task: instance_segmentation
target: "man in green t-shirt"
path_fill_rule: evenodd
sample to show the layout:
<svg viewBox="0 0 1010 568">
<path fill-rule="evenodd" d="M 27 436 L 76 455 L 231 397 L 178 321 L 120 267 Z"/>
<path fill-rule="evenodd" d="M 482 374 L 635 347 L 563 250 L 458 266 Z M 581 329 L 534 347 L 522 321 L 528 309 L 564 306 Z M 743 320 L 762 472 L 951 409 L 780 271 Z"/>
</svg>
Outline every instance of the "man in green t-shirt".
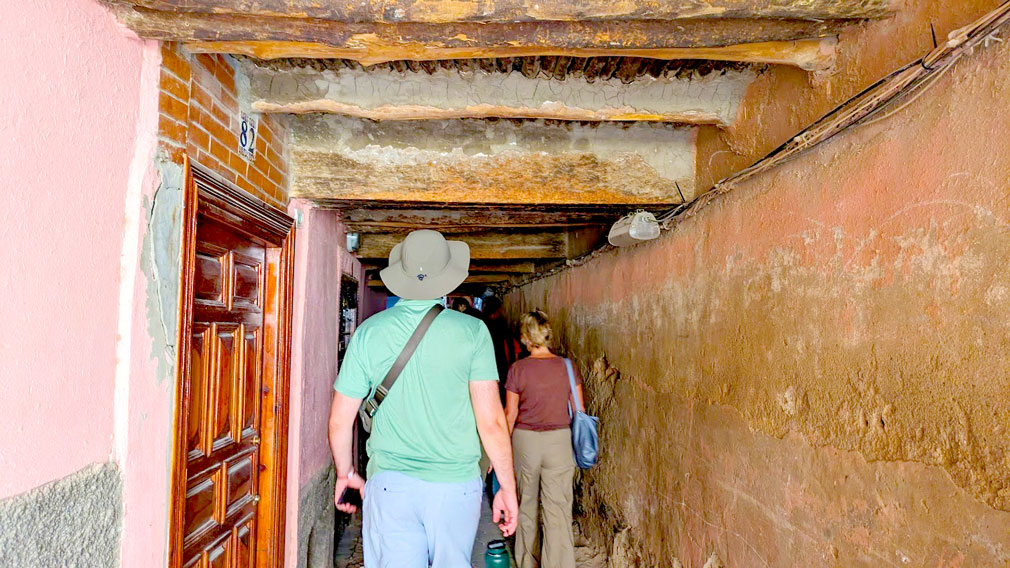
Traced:
<svg viewBox="0 0 1010 568">
<path fill-rule="evenodd" d="M 435 318 L 374 415 L 367 450 L 369 458 L 367 482 L 351 468 L 352 427 L 361 402 L 373 394 L 425 315 L 443 296 L 456 288 L 468 276 L 469 248 L 464 242 L 447 241 L 437 231 L 415 230 L 391 250 L 388 267 L 379 273 L 387 288 L 402 299 L 395 306 L 366 320 L 353 335 L 336 382 L 329 425 L 330 443 L 337 473 L 335 499 L 339 510 L 353 514 L 357 507 L 339 501 L 345 489 L 363 491 L 365 568 L 468 568 L 480 514 L 481 493 L 480 446 L 481 442 L 502 485 L 493 502 L 493 517 L 506 537 L 515 532 L 518 512 L 510 439 L 498 392 L 498 374 L 492 342 L 487 328 L 479 319 L 446 309 Z"/>
</svg>

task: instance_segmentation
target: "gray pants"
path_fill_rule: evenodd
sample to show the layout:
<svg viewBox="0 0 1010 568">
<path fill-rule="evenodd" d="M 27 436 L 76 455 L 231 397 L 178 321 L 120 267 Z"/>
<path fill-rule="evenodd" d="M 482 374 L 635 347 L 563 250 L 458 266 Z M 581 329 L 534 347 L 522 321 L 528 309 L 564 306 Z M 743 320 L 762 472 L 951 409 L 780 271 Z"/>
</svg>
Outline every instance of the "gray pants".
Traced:
<svg viewBox="0 0 1010 568">
<path fill-rule="evenodd" d="M 364 565 L 368 568 L 471 568 L 470 560 L 479 520 L 483 485 L 479 479 L 461 483 L 437 483 L 424 481 L 396 472 L 382 472 L 367 481 L 363 509 Z"/>
<path fill-rule="evenodd" d="M 572 529 L 573 483 L 575 468 L 570 429 L 539 432 L 515 429 L 512 440 L 519 495 L 519 524 L 516 536 L 516 555 L 519 568 L 534 568 L 538 566 L 536 557 L 538 549 L 539 505 L 543 504 L 544 543 L 540 566 L 544 568 L 575 568 L 574 547 Z"/>
</svg>

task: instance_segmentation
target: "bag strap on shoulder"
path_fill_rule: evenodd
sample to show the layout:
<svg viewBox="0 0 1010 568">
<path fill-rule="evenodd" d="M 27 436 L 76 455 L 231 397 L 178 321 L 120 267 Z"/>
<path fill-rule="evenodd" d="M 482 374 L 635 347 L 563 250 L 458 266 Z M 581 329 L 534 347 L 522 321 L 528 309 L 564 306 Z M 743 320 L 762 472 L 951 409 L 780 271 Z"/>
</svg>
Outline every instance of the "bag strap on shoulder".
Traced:
<svg viewBox="0 0 1010 568">
<path fill-rule="evenodd" d="M 428 329 L 437 316 L 443 311 L 444 307 L 440 304 L 435 304 L 426 314 L 416 328 L 403 349 L 387 373 L 383 381 L 377 388 L 374 396 L 375 406 L 383 400 L 413 354 Z"/>
<path fill-rule="evenodd" d="M 564 360 L 566 367 L 570 384 L 570 390 L 576 406 L 576 411 L 584 411 L 584 407 L 578 393 L 576 386 L 572 362 L 569 358 L 565 358 Z"/>
</svg>

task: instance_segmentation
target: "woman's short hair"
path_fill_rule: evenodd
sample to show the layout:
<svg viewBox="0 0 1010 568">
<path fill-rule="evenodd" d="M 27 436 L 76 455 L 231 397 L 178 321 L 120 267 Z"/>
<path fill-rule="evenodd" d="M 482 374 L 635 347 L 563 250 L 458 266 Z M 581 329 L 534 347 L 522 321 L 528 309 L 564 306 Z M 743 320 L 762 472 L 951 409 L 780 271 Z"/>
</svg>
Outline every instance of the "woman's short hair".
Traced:
<svg viewBox="0 0 1010 568">
<path fill-rule="evenodd" d="M 527 339 L 527 341 L 535 347 L 550 347 L 553 334 L 551 326 L 545 313 L 540 310 L 534 310 L 524 314 L 521 319 L 521 336 Z"/>
</svg>

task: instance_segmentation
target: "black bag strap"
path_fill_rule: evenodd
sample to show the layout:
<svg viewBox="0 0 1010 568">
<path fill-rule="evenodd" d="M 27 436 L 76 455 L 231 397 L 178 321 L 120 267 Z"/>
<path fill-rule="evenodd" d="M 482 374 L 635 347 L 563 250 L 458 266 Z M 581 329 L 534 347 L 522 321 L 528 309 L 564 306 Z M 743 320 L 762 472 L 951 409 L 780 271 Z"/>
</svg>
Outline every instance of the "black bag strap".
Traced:
<svg viewBox="0 0 1010 568">
<path fill-rule="evenodd" d="M 403 349 L 387 373 L 383 381 L 377 388 L 374 397 L 373 416 L 375 410 L 388 393 L 392 386 L 415 351 L 423 337 L 436 317 L 443 311 L 444 307 L 440 304 L 435 304 L 426 314 L 416 328 Z"/>
</svg>

